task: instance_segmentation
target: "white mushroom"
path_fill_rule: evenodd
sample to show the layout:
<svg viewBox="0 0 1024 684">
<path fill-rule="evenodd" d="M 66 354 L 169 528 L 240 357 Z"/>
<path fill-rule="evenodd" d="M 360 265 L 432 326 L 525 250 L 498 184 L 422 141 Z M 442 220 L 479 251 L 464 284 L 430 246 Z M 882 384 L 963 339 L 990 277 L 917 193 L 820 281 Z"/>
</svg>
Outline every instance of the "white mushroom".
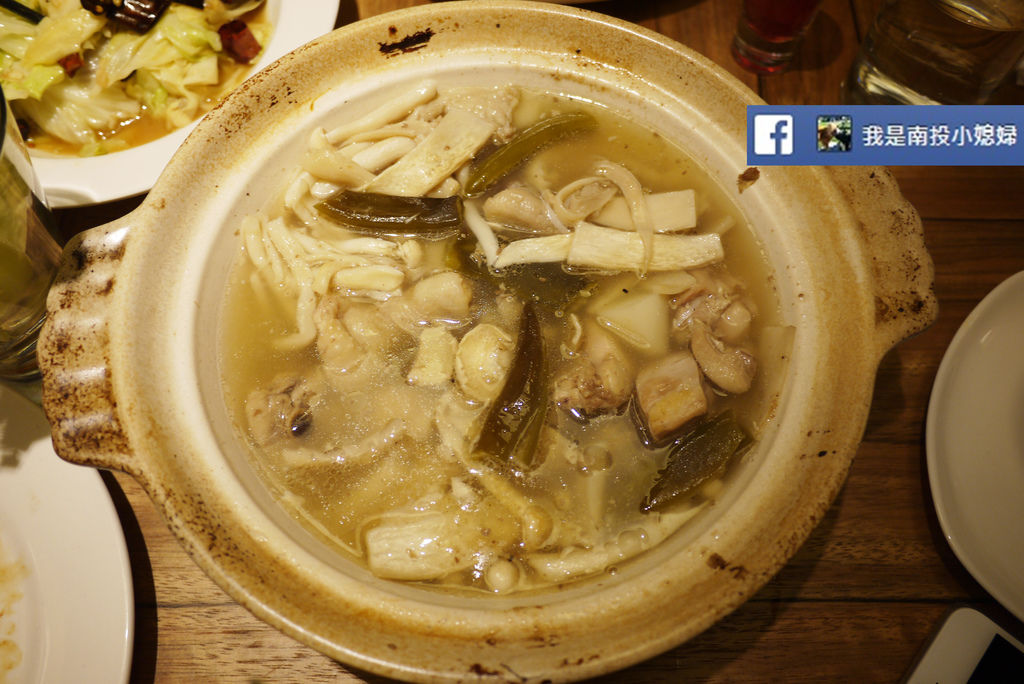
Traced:
<svg viewBox="0 0 1024 684">
<path fill-rule="evenodd" d="M 485 323 L 477 326 L 468 332 L 460 342 L 456 353 L 455 366 L 455 375 L 460 387 L 466 395 L 477 401 L 488 402 L 497 398 L 503 386 L 514 356 L 515 342 L 512 336 L 497 326 Z"/>
<path fill-rule="evenodd" d="M 335 270 L 329 282 L 331 287 L 341 292 L 364 293 L 380 293 L 387 294 L 397 292 L 404 280 L 405 275 L 401 269 L 386 265 L 372 264 L 371 265 L 347 267 Z"/>
<path fill-rule="evenodd" d="M 309 148 L 302 163 L 303 168 L 317 178 L 338 185 L 348 187 L 359 187 L 373 180 L 373 173 L 357 163 L 330 145 L 322 129 L 317 129 L 312 136 Z"/>
<path fill-rule="evenodd" d="M 753 356 L 738 347 L 728 345 L 712 335 L 709 327 L 702 320 L 696 319 L 692 322 L 691 349 L 696 360 L 707 379 L 724 391 L 735 394 L 746 392 L 751 386 L 756 370 L 756 362 Z"/>
<path fill-rule="evenodd" d="M 540 549 L 550 542 L 555 529 L 554 520 L 549 512 L 542 506 L 534 504 L 527 507 L 522 513 L 522 546 L 529 551 Z"/>
<path fill-rule="evenodd" d="M 366 172 L 371 175 L 379 172 L 396 162 L 415 147 L 415 141 L 405 136 L 394 136 L 374 143 L 358 152 L 352 156 L 352 161 L 368 171 Z"/>
<path fill-rule="evenodd" d="M 484 578 L 487 585 L 491 590 L 497 593 L 501 593 L 510 591 L 515 588 L 519 580 L 519 568 L 509 560 L 499 558 L 490 563 L 484 572 Z"/>
</svg>

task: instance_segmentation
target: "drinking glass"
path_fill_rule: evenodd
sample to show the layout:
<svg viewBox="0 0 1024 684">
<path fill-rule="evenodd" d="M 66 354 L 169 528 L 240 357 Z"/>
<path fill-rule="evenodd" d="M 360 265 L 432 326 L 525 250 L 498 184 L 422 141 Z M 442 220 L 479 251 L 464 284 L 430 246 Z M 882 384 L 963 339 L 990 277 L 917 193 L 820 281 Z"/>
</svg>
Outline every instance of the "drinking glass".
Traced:
<svg viewBox="0 0 1024 684">
<path fill-rule="evenodd" d="M 849 104 L 983 104 L 1014 67 L 1024 51 L 1024 0 L 888 0 L 879 11 L 842 86 L 842 100 Z"/>
<path fill-rule="evenodd" d="M 734 58 L 743 68 L 756 73 L 773 73 L 785 69 L 791 62 L 805 32 L 812 22 L 822 0 L 744 0 L 738 25 L 731 49 Z"/>
<path fill-rule="evenodd" d="M 45 317 L 46 296 L 60 260 L 61 250 L 53 236 L 53 220 L 33 171 L 28 153 L 12 113 L 0 88 L 0 380 L 32 381 L 39 377 L 35 351 L 38 333 Z"/>
</svg>

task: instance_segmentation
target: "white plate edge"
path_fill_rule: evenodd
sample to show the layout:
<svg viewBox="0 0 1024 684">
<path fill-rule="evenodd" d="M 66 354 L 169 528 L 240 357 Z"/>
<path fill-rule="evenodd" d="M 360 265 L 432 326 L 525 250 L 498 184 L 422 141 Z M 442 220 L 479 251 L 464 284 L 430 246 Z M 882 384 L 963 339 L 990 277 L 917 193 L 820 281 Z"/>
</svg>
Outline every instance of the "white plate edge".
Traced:
<svg viewBox="0 0 1024 684">
<path fill-rule="evenodd" d="M 993 583 L 984 568 L 979 567 L 953 531 L 957 527 L 950 517 L 948 505 L 943 501 L 943 491 L 938 472 L 943 465 L 938 461 L 939 441 L 936 415 L 946 386 L 952 379 L 954 360 L 965 353 L 964 347 L 978 320 L 1016 288 L 1024 288 L 1024 270 L 1005 279 L 984 296 L 961 323 L 942 357 L 932 388 L 928 403 L 926 416 L 925 443 L 929 485 L 936 514 L 945 539 L 957 557 L 974 579 L 1000 603 L 1019 619 L 1024 621 L 1024 603 L 1016 595 L 1010 595 L 999 583 Z"/>
<path fill-rule="evenodd" d="M 27 449 L 45 448 L 49 450 L 55 462 L 47 467 L 81 469 L 81 482 L 89 482 L 86 496 L 92 499 L 93 510 L 103 519 L 94 519 L 90 524 L 100 529 L 106 529 L 115 548 L 116 558 L 111 559 L 118 570 L 117 577 L 112 579 L 111 587 L 115 582 L 119 589 L 118 594 L 122 605 L 119 614 L 124 616 L 124 638 L 117 667 L 117 681 L 127 684 L 130 680 L 134 650 L 136 614 L 133 576 L 131 562 L 123 527 L 115 504 L 101 474 L 96 469 L 64 462 L 54 453 L 48 436 L 36 439 Z M 39 419 L 45 422 L 41 407 L 0 381 L 0 394 L 11 394 L 14 402 L 21 402 L 26 410 L 39 412 Z M 45 651 L 51 650 L 51 644 L 46 644 Z"/>
</svg>

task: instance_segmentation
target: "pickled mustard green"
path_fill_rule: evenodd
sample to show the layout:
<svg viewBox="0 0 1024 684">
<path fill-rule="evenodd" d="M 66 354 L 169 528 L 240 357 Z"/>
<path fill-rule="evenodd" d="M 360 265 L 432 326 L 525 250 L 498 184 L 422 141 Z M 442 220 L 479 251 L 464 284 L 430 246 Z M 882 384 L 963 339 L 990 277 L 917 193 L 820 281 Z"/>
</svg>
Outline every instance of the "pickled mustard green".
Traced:
<svg viewBox="0 0 1024 684">
<path fill-rule="evenodd" d="M 526 129 L 486 158 L 478 165 L 470 169 L 468 177 L 464 185 L 464 193 L 468 198 L 481 194 L 544 147 L 560 139 L 596 128 L 598 122 L 590 115 L 583 112 L 569 112 L 544 119 Z"/>
<path fill-rule="evenodd" d="M 647 500 L 642 506 L 643 511 L 660 510 L 666 508 L 673 502 L 690 493 L 697 487 L 721 472 L 729 461 L 745 443 L 749 441 L 749 437 L 729 412 L 725 412 L 703 423 L 670 449 L 666 466 L 652 487 Z"/>
<path fill-rule="evenodd" d="M 324 216 L 344 224 L 354 231 L 380 236 L 403 237 L 418 237 L 430 239 L 443 239 L 453 236 L 458 232 L 462 222 L 462 208 L 461 199 L 455 196 L 442 198 L 426 197 L 406 197 L 342 189 L 333 195 L 315 204 L 315 208 Z"/>
</svg>

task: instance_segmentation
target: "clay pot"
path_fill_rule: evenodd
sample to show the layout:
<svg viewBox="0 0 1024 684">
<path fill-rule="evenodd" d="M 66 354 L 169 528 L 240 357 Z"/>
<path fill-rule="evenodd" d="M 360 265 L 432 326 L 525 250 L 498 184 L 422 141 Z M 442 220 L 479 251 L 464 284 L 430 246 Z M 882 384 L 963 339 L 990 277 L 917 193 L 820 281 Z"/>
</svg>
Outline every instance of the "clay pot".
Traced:
<svg viewBox="0 0 1024 684">
<path fill-rule="evenodd" d="M 865 427 L 878 361 L 894 344 L 928 325 L 935 317 L 931 261 L 923 246 L 920 219 L 883 168 L 762 167 L 755 183 L 745 186 L 746 106 L 761 101 L 722 69 L 692 51 L 641 27 L 578 9 L 532 2 L 472 2 L 422 6 L 357 22 L 300 48 L 254 78 L 198 125 L 137 211 L 75 239 L 49 301 L 49 319 L 39 344 L 45 404 L 57 452 L 68 461 L 132 473 L 146 489 L 189 554 L 232 597 L 281 631 L 341 661 L 383 675 L 421 681 L 455 680 L 485 675 L 529 681 L 578 679 L 625 667 L 686 641 L 740 605 L 780 569 L 821 519 L 842 484 Z M 310 130 L 429 76 L 441 83 L 511 83 L 589 97 L 628 115 L 680 144 L 705 166 L 745 212 L 771 264 L 784 319 L 795 328 L 791 358 L 779 383 L 767 430 L 711 512 L 611 574 L 522 597 L 454 596 L 375 578 L 313 537 L 277 505 L 248 466 L 221 399 L 215 340 L 227 273 L 237 250 L 237 220 L 258 208 L 300 156 Z"/>
</svg>

